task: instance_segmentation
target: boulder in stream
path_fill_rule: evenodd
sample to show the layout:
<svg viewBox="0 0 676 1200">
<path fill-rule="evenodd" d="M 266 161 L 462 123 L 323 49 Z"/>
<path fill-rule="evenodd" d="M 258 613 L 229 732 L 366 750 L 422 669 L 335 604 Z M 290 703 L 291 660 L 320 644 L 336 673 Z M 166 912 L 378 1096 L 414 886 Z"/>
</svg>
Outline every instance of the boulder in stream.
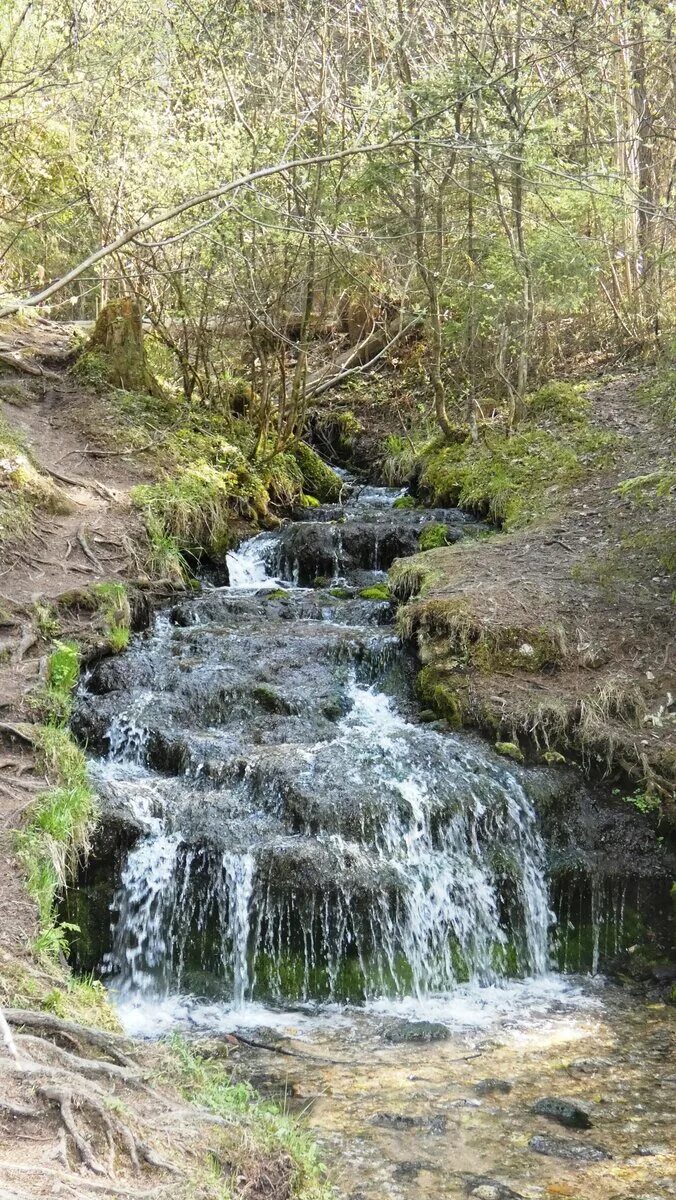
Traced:
<svg viewBox="0 0 676 1200">
<path fill-rule="evenodd" d="M 507 1094 L 512 1091 L 512 1084 L 508 1081 L 496 1078 L 487 1078 L 477 1082 L 473 1085 L 475 1090 L 478 1095 Z"/>
<path fill-rule="evenodd" d="M 554 1120 L 570 1128 L 587 1129 L 592 1128 L 592 1122 L 586 1107 L 574 1100 L 552 1097 L 545 1097 L 536 1101 L 532 1110 L 538 1115 Z"/>
<path fill-rule="evenodd" d="M 583 1162 L 594 1162 L 608 1159 L 612 1156 L 603 1148 L 599 1146 L 572 1140 L 541 1135 L 536 1135 L 530 1139 L 528 1144 L 530 1149 L 542 1155 Z"/>
<path fill-rule="evenodd" d="M 507 1185 L 487 1176 L 472 1176 L 468 1178 L 466 1188 L 468 1195 L 478 1200 L 522 1200 L 521 1196 Z"/>
</svg>

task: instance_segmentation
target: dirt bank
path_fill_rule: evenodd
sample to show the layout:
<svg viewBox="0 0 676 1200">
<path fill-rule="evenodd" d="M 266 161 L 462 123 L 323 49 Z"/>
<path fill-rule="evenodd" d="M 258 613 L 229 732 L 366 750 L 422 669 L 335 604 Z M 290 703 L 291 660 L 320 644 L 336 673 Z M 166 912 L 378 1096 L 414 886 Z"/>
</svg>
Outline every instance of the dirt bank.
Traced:
<svg viewBox="0 0 676 1200">
<path fill-rule="evenodd" d="M 676 717 L 673 652 L 673 576 L 665 563 L 673 533 L 673 513 L 665 502 L 625 486 L 627 480 L 652 476 L 669 451 L 669 432 L 659 412 L 645 397 L 646 377 L 637 375 L 589 388 L 591 427 L 613 436 L 612 451 L 601 469 L 583 472 L 570 486 L 556 488 L 556 500 L 546 515 L 523 528 L 463 546 L 443 546 L 394 565 L 390 586 L 403 605 L 399 615 L 401 632 L 415 640 L 421 663 L 419 686 L 422 699 L 456 725 L 479 726 L 516 758 L 521 754 L 556 762 L 562 755 L 610 778 L 639 805 L 656 808 L 660 801 L 673 821 L 676 772 Z"/>
</svg>

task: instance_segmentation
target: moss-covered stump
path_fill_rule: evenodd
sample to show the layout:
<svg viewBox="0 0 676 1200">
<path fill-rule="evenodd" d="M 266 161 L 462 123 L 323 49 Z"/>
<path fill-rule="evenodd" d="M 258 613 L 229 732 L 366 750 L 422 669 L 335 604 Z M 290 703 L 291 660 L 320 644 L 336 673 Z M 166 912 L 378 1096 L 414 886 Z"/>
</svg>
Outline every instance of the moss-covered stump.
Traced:
<svg viewBox="0 0 676 1200">
<path fill-rule="evenodd" d="M 78 373 L 90 379 L 97 377 L 100 381 L 133 392 L 147 393 L 159 399 L 163 398 L 162 389 L 148 367 L 145 351 L 141 315 L 137 303 L 130 297 L 121 297 L 111 301 L 102 309 L 89 342 L 77 365 Z"/>
</svg>

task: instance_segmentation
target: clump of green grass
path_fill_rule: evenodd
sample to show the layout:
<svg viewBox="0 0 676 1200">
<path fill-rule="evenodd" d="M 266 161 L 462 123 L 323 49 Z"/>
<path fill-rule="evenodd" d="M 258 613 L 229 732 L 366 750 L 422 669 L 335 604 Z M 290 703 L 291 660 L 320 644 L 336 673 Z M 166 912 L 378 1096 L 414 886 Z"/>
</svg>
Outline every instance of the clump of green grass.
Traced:
<svg viewBox="0 0 676 1200">
<path fill-rule="evenodd" d="M 33 606 L 33 615 L 37 629 L 43 638 L 50 640 L 59 636 L 61 628 L 61 624 L 56 610 L 52 604 L 41 602 L 36 602 Z"/>
<path fill-rule="evenodd" d="M 389 435 L 385 443 L 385 454 L 382 467 L 385 480 L 390 486 L 401 486 L 408 485 L 416 476 L 420 467 L 422 450 L 409 439 L 396 435 Z M 415 502 L 412 497 L 402 497 L 395 505 L 399 507 L 415 507 Z"/>
<path fill-rule="evenodd" d="M 284 1194 L 297 1200 L 331 1200 L 333 1192 L 326 1180 L 325 1169 L 318 1157 L 317 1149 L 299 1121 L 283 1112 L 276 1104 L 260 1100 L 247 1083 L 233 1083 L 226 1066 L 212 1057 L 204 1058 L 180 1036 L 173 1036 L 169 1041 L 165 1070 L 172 1082 L 180 1088 L 186 1100 L 227 1120 L 230 1129 L 223 1136 L 229 1140 L 236 1138 L 245 1139 L 248 1143 L 252 1175 L 265 1163 L 271 1177 L 284 1173 Z M 240 1146 L 238 1155 L 232 1155 L 239 1165 L 246 1164 L 247 1154 L 242 1155 Z"/>
<path fill-rule="evenodd" d="M 37 740 L 38 751 L 51 785 L 36 801 L 26 825 L 17 835 L 17 847 L 20 860 L 26 873 L 28 891 L 36 902 L 40 921 L 40 932 L 37 950 L 54 954 L 63 949 L 67 934 L 67 927 L 55 924 L 55 903 L 57 895 L 64 889 L 77 862 L 88 850 L 90 832 L 96 816 L 95 797 L 87 778 L 85 757 L 65 727 L 48 723 L 39 730 Z"/>
<path fill-rule="evenodd" d="M 32 694 L 30 703 L 43 719 L 57 726 L 65 725 L 70 717 L 72 702 L 72 693 L 79 677 L 79 647 L 73 641 L 56 642 L 48 661 L 45 683 Z"/>
<path fill-rule="evenodd" d="M 223 553 L 234 544 L 233 520 L 237 518 L 255 521 L 267 514 L 268 492 L 260 476 L 237 448 L 222 442 L 220 461 L 216 464 L 198 459 L 156 484 L 138 486 L 131 491 L 132 502 L 144 514 L 155 562 L 171 560 L 174 570 L 179 555 L 188 553 L 199 557 L 204 552 L 215 555 Z"/>
<path fill-rule="evenodd" d="M 448 531 L 446 525 L 441 523 L 431 522 L 422 529 L 419 540 L 419 549 L 422 551 L 432 550 L 448 544 Z"/>
<path fill-rule="evenodd" d="M 104 633 L 110 649 L 115 653 L 122 651 L 128 646 L 130 638 L 131 614 L 127 590 L 124 584 L 117 582 L 95 584 L 92 589 L 98 605 L 104 624 Z"/>
</svg>

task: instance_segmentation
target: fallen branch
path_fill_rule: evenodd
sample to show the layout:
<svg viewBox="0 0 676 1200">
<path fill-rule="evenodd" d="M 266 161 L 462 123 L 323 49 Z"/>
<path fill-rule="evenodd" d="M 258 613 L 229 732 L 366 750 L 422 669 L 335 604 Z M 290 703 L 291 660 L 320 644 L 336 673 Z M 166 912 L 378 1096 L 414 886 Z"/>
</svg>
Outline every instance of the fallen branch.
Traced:
<svg viewBox="0 0 676 1200">
<path fill-rule="evenodd" d="M 421 323 L 422 317 L 416 317 L 404 327 L 375 355 L 364 363 L 340 371 L 336 375 L 308 387 L 306 393 L 307 399 L 316 398 L 355 374 L 367 372 L 390 351 L 392 347 L 412 329 Z"/>
<path fill-rule="evenodd" d="M 361 155 L 369 155 L 405 144 L 404 134 L 408 131 L 404 129 L 385 142 L 357 146 L 338 151 L 303 158 L 287 160 L 259 169 L 183 201 L 172 208 L 139 223 L 123 232 L 113 241 L 99 248 L 64 275 L 40 291 L 23 300 L 15 300 L 0 310 L 0 319 L 8 317 L 24 308 L 37 306 L 45 302 L 104 258 L 120 250 L 129 243 L 140 238 L 145 233 L 179 216 L 193 208 L 217 199 L 229 193 L 267 178 L 304 167 L 320 165 Z"/>
<path fill-rule="evenodd" d="M 0 351 L 0 364 L 11 368 L 21 373 L 53 380 L 61 380 L 58 374 L 40 367 L 38 364 L 30 363 L 20 357 L 18 352 L 14 352 Z"/>
</svg>

